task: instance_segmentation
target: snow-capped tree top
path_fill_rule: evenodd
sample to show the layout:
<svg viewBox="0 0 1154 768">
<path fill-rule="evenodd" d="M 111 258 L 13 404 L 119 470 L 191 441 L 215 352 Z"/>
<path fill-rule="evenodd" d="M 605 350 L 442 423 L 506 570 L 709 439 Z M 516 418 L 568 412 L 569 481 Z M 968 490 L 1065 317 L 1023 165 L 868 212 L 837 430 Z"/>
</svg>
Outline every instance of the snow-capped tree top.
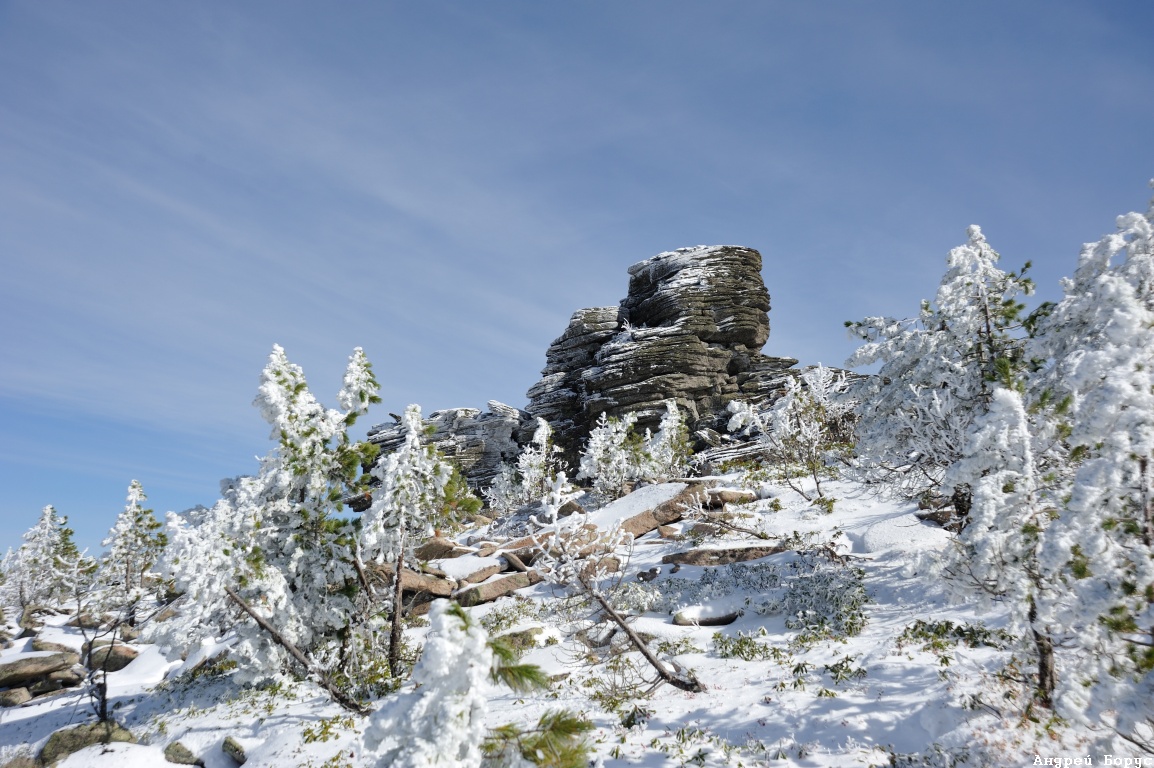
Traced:
<svg viewBox="0 0 1154 768">
<path fill-rule="evenodd" d="M 346 420 L 350 425 L 356 417 L 365 412 L 370 404 L 379 402 L 379 384 L 374 375 L 370 364 L 361 347 L 356 347 L 349 359 L 343 382 L 343 386 L 338 395 L 338 405 L 346 412 Z"/>
</svg>

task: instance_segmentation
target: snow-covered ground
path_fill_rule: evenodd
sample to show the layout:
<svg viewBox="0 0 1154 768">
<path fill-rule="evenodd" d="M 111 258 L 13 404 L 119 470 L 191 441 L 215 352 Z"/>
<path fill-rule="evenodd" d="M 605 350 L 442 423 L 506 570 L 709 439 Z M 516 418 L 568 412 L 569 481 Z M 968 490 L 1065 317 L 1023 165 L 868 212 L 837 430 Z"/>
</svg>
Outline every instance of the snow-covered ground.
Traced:
<svg viewBox="0 0 1154 768">
<path fill-rule="evenodd" d="M 1003 617 L 996 611 L 982 614 L 948 599 L 933 566 L 952 535 L 915 517 L 912 505 L 878 499 L 849 482 L 829 482 L 825 492 L 838 500 L 828 515 L 787 489 L 774 488 L 776 496 L 737 508 L 740 524 L 773 537 L 769 542 L 745 534 L 693 535 L 691 520 L 676 524 L 686 535 L 677 540 L 650 533 L 636 541 L 623 583 L 631 586 L 623 602 L 656 607 L 637 616 L 634 626 L 662 656 L 696 675 L 705 691 L 691 694 L 669 686 L 636 688 L 586 660 L 591 652 L 570 634 L 585 614 L 560 602 L 560 591 L 546 582 L 472 611 L 499 631 L 546 625 L 523 661 L 536 663 L 559 679 L 548 692 L 528 696 L 493 687 L 488 724 L 533 723 L 546 710 L 564 708 L 584 713 L 597 726 L 590 739 L 605 766 L 730 765 L 820 766 L 949 765 L 1029 765 L 1048 758 L 1134 758 L 1133 750 L 1113 752 L 1104 736 L 1050 720 L 1046 711 L 1030 710 L 1018 667 L 1023 657 L 1019 641 L 998 631 Z M 231 736 L 245 748 L 248 766 L 362 766 L 360 737 L 367 720 L 349 716 L 312 683 L 296 683 L 265 690 L 241 688 L 222 675 L 179 676 L 218 648 L 203 647 L 184 661 L 165 659 L 155 647 L 141 644 L 139 658 L 108 677 L 115 715 L 141 742 L 89 748 L 60 763 L 71 768 L 128 768 L 164 765 L 163 748 L 177 739 L 212 768 L 231 768 L 237 764 L 220 747 Z M 0 764 L 16 755 L 35 753 L 54 730 L 92 719 L 88 700 L 78 692 L 66 692 L 0 711 Z M 670 566 L 662 557 L 696 547 L 761 545 L 787 540 L 792 550 L 734 566 Z M 648 487 L 591 515 L 603 527 L 672 497 L 681 487 Z M 833 614 L 834 638 L 804 637 L 786 621 L 800 607 Z M 670 614 L 681 607 L 702 616 L 740 609 L 742 616 L 726 627 L 676 626 Z M 79 649 L 82 637 L 59 617 L 41 636 Z M 625 671 L 649 672 L 637 653 L 626 653 Z M 0 660 L 28 652 L 28 641 L 17 641 Z M 647 583 L 636 577 L 655 568 L 660 575 Z M 420 642 L 424 629 L 413 629 L 410 639 Z"/>
</svg>

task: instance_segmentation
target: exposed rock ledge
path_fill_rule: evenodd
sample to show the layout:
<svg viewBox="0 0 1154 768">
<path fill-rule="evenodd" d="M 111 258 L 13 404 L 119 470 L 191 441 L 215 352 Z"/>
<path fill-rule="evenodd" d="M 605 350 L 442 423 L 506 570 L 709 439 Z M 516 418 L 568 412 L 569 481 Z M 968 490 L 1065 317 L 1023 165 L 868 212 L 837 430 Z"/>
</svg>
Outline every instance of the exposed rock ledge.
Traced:
<svg viewBox="0 0 1154 768">
<path fill-rule="evenodd" d="M 735 246 L 698 246 L 664 253 L 631 266 L 628 294 L 618 307 L 587 308 L 574 313 L 566 330 L 549 346 L 541 379 L 528 390 L 529 403 L 524 411 L 490 400 L 488 412 L 466 407 L 431 413 L 426 422 L 436 428 L 430 440 L 459 465 L 473 486 L 486 486 L 503 462 L 514 457 L 531 437 L 536 417 L 544 418 L 555 430 L 557 441 L 572 462 L 601 412 L 617 417 L 634 411 L 640 428 L 656 427 L 668 398 L 674 398 L 685 413 L 699 450 L 720 444 L 729 402 L 737 398 L 766 403 L 778 397 L 797 360 L 760 354 L 768 338 L 770 298 L 761 276 L 762 258 L 756 250 Z M 368 437 L 387 453 L 399 446 L 404 436 L 398 423 L 371 428 Z"/>
</svg>

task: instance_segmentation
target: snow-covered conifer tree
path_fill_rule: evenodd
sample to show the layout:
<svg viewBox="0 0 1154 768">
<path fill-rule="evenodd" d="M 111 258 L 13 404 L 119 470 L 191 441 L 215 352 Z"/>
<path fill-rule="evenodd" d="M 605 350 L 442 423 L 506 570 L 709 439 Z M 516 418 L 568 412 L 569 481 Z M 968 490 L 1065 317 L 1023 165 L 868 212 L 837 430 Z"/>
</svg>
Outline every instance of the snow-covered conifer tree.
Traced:
<svg viewBox="0 0 1154 768">
<path fill-rule="evenodd" d="M 591 480 L 596 494 L 605 499 L 611 500 L 619 497 L 625 492 L 627 483 L 643 476 L 644 459 L 642 442 L 632 430 L 638 418 L 630 412 L 619 418 L 612 418 L 602 413 L 590 435 L 581 456 L 577 478 Z"/>
<path fill-rule="evenodd" d="M 398 674 L 401 634 L 400 614 L 401 574 L 407 559 L 412 560 L 414 547 L 423 539 L 432 535 L 437 524 L 436 514 L 442 506 L 446 485 L 452 475 L 452 467 L 439 455 L 434 446 L 422 444 L 423 428 L 419 405 L 409 405 L 402 418 L 406 431 L 405 442 L 395 451 L 384 458 L 372 472 L 381 483 L 373 492 L 373 503 L 362 517 L 361 550 L 366 558 L 392 565 L 394 586 L 393 617 L 389 648 L 389 665 L 394 675 Z"/>
<path fill-rule="evenodd" d="M 1054 574 L 1064 579 L 1068 589 L 1047 607 L 1057 621 L 1070 628 L 1080 650 L 1078 670 L 1061 684 L 1059 704 L 1064 715 L 1082 718 L 1105 718 L 1126 738 L 1154 750 L 1154 717 L 1149 706 L 1154 694 L 1154 202 L 1145 214 L 1131 213 L 1118 218 L 1118 231 L 1084 247 L 1074 277 L 1063 282 L 1065 297 L 1038 326 L 1031 353 L 1048 361 L 1037 386 L 1071 402 L 1069 442 L 1072 456 L 1078 461 L 1066 504 L 1048 532 L 1043 558 Z"/>
<path fill-rule="evenodd" d="M 852 446 L 852 418 L 855 402 L 846 395 L 847 384 L 844 372 L 835 372 L 819 364 L 803 372 L 799 377 L 790 379 L 785 392 L 765 414 L 744 401 L 732 401 L 728 407 L 732 415 L 727 427 L 731 432 L 744 429 L 758 433 L 769 463 L 775 467 L 775 475 L 808 500 L 812 497 L 801 486 L 799 478 L 813 479 L 815 496 L 822 497 L 821 481 L 832 474 L 831 463 L 843 459 Z"/>
<path fill-rule="evenodd" d="M 501 514 L 511 512 L 524 505 L 540 499 L 547 493 L 558 472 L 564 469 L 563 463 L 558 457 L 562 450 L 553 443 L 551 426 L 543 419 L 537 418 L 537 426 L 530 444 L 519 454 L 515 463 L 503 465 L 492 485 L 485 493 L 490 505 Z"/>
<path fill-rule="evenodd" d="M 1030 632 L 1038 665 L 1037 690 L 1039 703 L 1050 708 L 1056 681 L 1053 628 L 1037 609 L 1040 602 L 1050 601 L 1058 587 L 1039 559 L 1044 532 L 1055 515 L 1051 488 L 1047 488 L 1044 479 L 1047 429 L 1034 426 L 1019 391 L 1000 387 L 994 389 L 988 409 L 975 420 L 963 459 L 948 470 L 945 480 L 946 486 L 965 483 L 971 490 L 970 523 L 961 530 L 942 567 L 958 591 L 968 599 L 976 592 L 989 606 L 995 599 L 1008 608 L 1012 630 Z M 1037 419 L 1045 418 L 1044 412 L 1036 414 Z"/>
<path fill-rule="evenodd" d="M 350 443 L 346 428 L 378 398 L 376 381 L 360 348 L 352 353 L 338 400 L 344 411 L 324 409 L 309 391 L 301 369 L 288 361 L 281 347 L 275 346 L 263 373 L 256 401 L 278 445 L 262 462 L 259 475 L 222 483 L 223 497 L 210 509 L 200 509 L 184 519 L 170 515 L 165 568 L 188 597 L 182 620 L 159 626 L 156 639 L 170 648 L 217 637 L 223 627 L 234 623 L 237 639 L 232 652 L 242 663 L 241 678 L 254 681 L 281 674 L 292 656 L 282 639 L 314 660 L 346 631 L 358 612 L 352 596 L 359 586 L 353 525 L 337 515 L 344 498 L 364 491 L 359 466 L 375 457 L 375 446 Z M 280 641 L 255 623 L 238 603 L 258 613 L 280 635 Z M 310 673 L 320 666 L 310 662 Z"/>
<path fill-rule="evenodd" d="M 924 302 L 917 319 L 898 320 L 887 317 L 872 317 L 848 325 L 852 334 L 866 341 L 846 363 L 850 367 L 881 363 L 877 375 L 864 380 L 859 390 L 858 454 L 865 472 L 908 498 L 939 491 L 946 470 L 963 456 L 970 424 L 987 409 L 996 382 L 1006 383 L 1023 360 L 1020 315 L 1024 308 L 1017 297 L 1032 292 L 1032 282 L 1020 274 L 1002 271 L 997 265 L 999 258 L 977 226 L 969 227 L 967 243 L 952 250 L 934 303 Z M 955 499 L 958 514 L 964 516 L 968 500 L 966 490 L 959 486 Z"/>
<path fill-rule="evenodd" d="M 166 543 L 166 536 L 162 530 L 162 525 L 154 516 L 152 510 L 143 508 L 141 502 L 147 499 L 142 487 L 136 479 L 129 485 L 126 508 L 120 514 L 102 545 L 108 549 L 101 562 L 100 580 L 109 587 L 115 601 L 121 605 L 128 605 L 140 597 L 145 589 L 146 576 L 150 573 Z"/>
<path fill-rule="evenodd" d="M 490 676 L 494 661 L 485 629 L 471 620 L 456 605 L 438 599 L 430 610 L 430 633 L 412 676 L 416 689 L 388 699 L 373 717 L 364 735 L 365 745 L 381 768 L 479 767 L 483 758 L 481 747 L 487 732 L 486 719 Z"/>
<path fill-rule="evenodd" d="M 88 568 L 90 561 L 78 551 L 72 539 L 73 532 L 67 525 L 67 518 L 59 515 L 52 505 L 44 507 L 35 525 L 23 535 L 24 542 L 16 553 L 10 566 L 9 588 L 18 605 L 22 608 L 49 603 L 59 604 L 71 597 L 75 586 L 75 574 Z"/>
<path fill-rule="evenodd" d="M 674 399 L 667 399 L 664 403 L 666 410 L 662 417 L 656 435 L 647 435 L 645 442 L 646 458 L 644 472 L 648 479 L 662 481 L 684 476 L 687 472 L 691 453 L 688 430 L 684 417 Z"/>
</svg>

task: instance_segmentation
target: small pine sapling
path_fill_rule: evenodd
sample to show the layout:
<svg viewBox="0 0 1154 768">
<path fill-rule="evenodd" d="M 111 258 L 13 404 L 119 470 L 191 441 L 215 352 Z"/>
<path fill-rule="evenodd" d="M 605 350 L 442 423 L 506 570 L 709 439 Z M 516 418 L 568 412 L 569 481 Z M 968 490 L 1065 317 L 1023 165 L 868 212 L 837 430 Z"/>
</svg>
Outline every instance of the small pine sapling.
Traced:
<svg viewBox="0 0 1154 768">
<path fill-rule="evenodd" d="M 765 462 L 776 469 L 775 476 L 808 501 L 825 498 L 821 486 L 822 480 L 835 475 L 834 465 L 847 460 L 851 450 L 855 402 L 846 395 L 847 384 L 844 372 L 836 372 L 818 365 L 789 380 L 785 394 L 777 400 L 768 412 L 761 413 L 746 401 L 732 401 L 728 407 L 732 414 L 728 426 L 729 431 L 747 430 L 757 432 L 765 451 Z M 798 478 L 812 479 L 814 486 L 813 495 L 804 490 Z"/>
<path fill-rule="evenodd" d="M 644 476 L 646 460 L 643 439 L 633 431 L 637 418 L 636 414 L 628 413 L 620 418 L 609 417 L 602 413 L 590 435 L 581 455 L 577 479 L 591 481 L 595 494 L 606 500 L 613 500 L 627 493 L 632 482 Z"/>
<path fill-rule="evenodd" d="M 372 717 L 362 740 L 375 765 L 393 768 L 426 768 L 437 765 L 479 768 L 487 754 L 494 758 L 503 751 L 493 742 L 502 735 L 527 740 L 533 736 L 512 726 L 503 726 L 491 737 L 486 728 L 490 686 L 498 682 L 520 692 L 548 687 L 548 677 L 535 665 L 516 664 L 512 650 L 494 639 L 457 604 L 438 599 L 430 610 L 430 634 L 412 676 L 413 689 L 389 698 Z M 540 737 L 542 746 L 553 743 L 575 752 L 572 736 L 585 732 L 567 721 Z"/>
<path fill-rule="evenodd" d="M 144 596 L 150 580 L 159 582 L 152 570 L 167 542 L 167 538 L 151 509 L 142 508 L 141 502 L 147 499 L 140 482 L 133 480 L 129 485 L 126 508 L 120 514 L 102 545 L 108 549 L 101 561 L 99 578 L 107 588 L 112 607 L 130 606 L 128 623 L 134 626 L 136 617 L 135 605 Z"/>
<path fill-rule="evenodd" d="M 372 471 L 380 484 L 373 492 L 373 503 L 363 515 L 360 542 L 360 549 L 363 557 L 391 565 L 394 590 L 392 601 L 392 620 L 388 655 L 390 668 L 395 678 L 400 674 L 401 628 L 403 571 L 407 561 L 415 563 L 414 549 L 417 543 L 433 534 L 435 529 L 442 521 L 436 515 L 444 509 L 446 487 L 452 476 L 452 467 L 439 454 L 433 446 L 422 444 L 423 431 L 419 405 L 409 405 L 402 418 L 406 431 L 405 441 L 398 449 L 384 458 Z"/>
<path fill-rule="evenodd" d="M 565 463 L 559 457 L 563 450 L 553 442 L 553 429 L 544 419 L 538 418 L 532 441 L 519 455 L 513 464 L 503 464 L 492 485 L 484 493 L 489 505 L 499 514 L 508 514 L 525 505 L 541 499 L 549 490 L 558 472 L 565 470 Z"/>
<path fill-rule="evenodd" d="M 664 403 L 666 411 L 661 420 L 656 435 L 646 435 L 644 473 L 647 479 L 657 481 L 667 481 L 673 478 L 686 476 L 689 468 L 689 460 L 692 453 L 688 429 L 683 415 L 674 399 L 667 399 Z"/>
</svg>

